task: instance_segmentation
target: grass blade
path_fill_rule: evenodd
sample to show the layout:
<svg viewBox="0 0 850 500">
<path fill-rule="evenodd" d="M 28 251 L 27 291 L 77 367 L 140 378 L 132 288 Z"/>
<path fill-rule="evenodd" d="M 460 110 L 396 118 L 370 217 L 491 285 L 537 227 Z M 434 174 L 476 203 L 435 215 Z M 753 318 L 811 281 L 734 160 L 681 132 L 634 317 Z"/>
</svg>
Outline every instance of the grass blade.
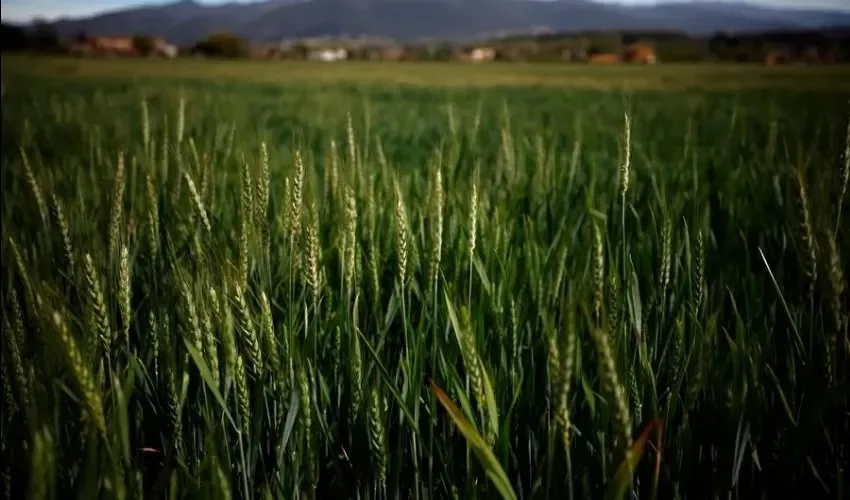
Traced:
<svg viewBox="0 0 850 500">
<path fill-rule="evenodd" d="M 474 427 L 463 415 L 459 408 L 455 405 L 444 391 L 437 385 L 433 379 L 429 379 L 430 385 L 434 394 L 464 436 L 478 458 L 486 473 L 504 500 L 516 500 L 516 495 L 506 474 L 483 437 L 476 431 Z"/>
<path fill-rule="evenodd" d="M 204 359 L 188 338 L 184 338 L 184 343 L 198 370 L 205 383 L 219 404 L 222 411 L 235 430 L 237 428 L 235 422 L 229 412 L 226 404 L 216 385 L 207 365 Z"/>
<path fill-rule="evenodd" d="M 656 427 L 661 428 L 661 420 L 657 417 L 646 425 L 638 438 L 633 444 L 626 457 L 618 467 L 613 479 L 606 492 L 605 500 L 619 500 L 623 498 L 626 492 L 632 483 L 634 473 L 640 460 L 644 453 L 645 447 L 651 433 Z M 660 455 L 660 444 L 659 446 L 659 457 Z"/>
</svg>

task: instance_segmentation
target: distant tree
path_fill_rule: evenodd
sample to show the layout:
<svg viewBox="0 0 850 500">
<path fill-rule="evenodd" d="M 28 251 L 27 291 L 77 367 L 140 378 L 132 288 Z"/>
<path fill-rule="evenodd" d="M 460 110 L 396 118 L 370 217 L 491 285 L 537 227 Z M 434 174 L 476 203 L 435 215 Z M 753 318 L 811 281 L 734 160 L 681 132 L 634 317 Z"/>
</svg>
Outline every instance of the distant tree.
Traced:
<svg viewBox="0 0 850 500">
<path fill-rule="evenodd" d="M 606 32 L 602 32 L 598 33 L 595 33 L 588 37 L 589 42 L 588 53 L 600 53 L 619 52 L 622 48 L 623 43 L 620 34 L 615 32 L 610 33 Z"/>
<path fill-rule="evenodd" d="M 194 51 L 210 56 L 219 57 L 237 58 L 247 56 L 249 51 L 249 47 L 246 41 L 237 35 L 232 33 L 223 32 L 212 34 L 194 46 Z"/>
<path fill-rule="evenodd" d="M 132 41 L 133 47 L 140 55 L 144 56 L 148 56 L 154 51 L 155 47 L 155 42 L 153 37 L 145 35 L 134 35 Z"/>
<path fill-rule="evenodd" d="M 26 31 L 22 28 L 4 23 L 0 27 L 0 49 L 3 52 L 21 51 L 28 49 L 29 40 Z"/>
<path fill-rule="evenodd" d="M 57 32 L 54 26 L 41 20 L 35 21 L 29 37 L 29 46 L 34 50 L 42 52 L 56 52 L 61 50 L 62 46 Z"/>
<path fill-rule="evenodd" d="M 439 43 L 433 50 L 430 55 L 433 60 L 441 61 L 445 61 L 453 59 L 456 53 L 456 49 L 452 44 L 448 43 Z"/>
<path fill-rule="evenodd" d="M 298 42 L 294 44 L 292 51 L 292 58 L 302 60 L 307 58 L 309 50 L 307 46 L 302 42 Z"/>
<path fill-rule="evenodd" d="M 589 55 L 602 52 L 620 53 L 630 44 L 637 43 L 652 46 L 662 62 L 678 62 L 732 61 L 761 64 L 770 53 L 788 53 L 794 58 L 800 58 L 819 63 L 833 63 L 847 61 L 850 57 L 850 30 L 821 31 L 805 30 L 778 30 L 771 32 L 732 35 L 720 32 L 712 35 L 695 37 L 675 32 L 646 30 L 642 31 L 608 31 L 584 32 L 573 34 L 515 35 L 488 40 L 487 45 L 496 47 L 498 60 L 524 61 L 584 60 Z M 434 58 L 433 52 L 427 56 Z"/>
<path fill-rule="evenodd" d="M 74 37 L 74 41 L 82 43 L 88 41 L 88 36 L 86 32 L 81 30 L 76 33 Z"/>
<path fill-rule="evenodd" d="M 684 39 L 680 41 L 673 41 L 669 39 L 666 41 L 652 43 L 659 58 L 665 62 L 698 62 L 707 60 L 711 55 L 707 41 L 696 39 Z"/>
</svg>

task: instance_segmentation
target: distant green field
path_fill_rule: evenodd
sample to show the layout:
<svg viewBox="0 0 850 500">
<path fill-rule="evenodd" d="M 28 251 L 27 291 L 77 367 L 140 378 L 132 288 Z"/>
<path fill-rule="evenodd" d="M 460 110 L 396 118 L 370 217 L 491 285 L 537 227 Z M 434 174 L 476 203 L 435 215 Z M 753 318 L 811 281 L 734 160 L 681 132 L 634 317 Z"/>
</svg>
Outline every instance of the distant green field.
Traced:
<svg viewBox="0 0 850 500">
<path fill-rule="evenodd" d="M 791 491 L 807 491 L 816 499 L 847 495 L 848 336 L 850 96 L 846 69 L 709 66 L 595 68 L 586 66 L 82 60 L 4 57 L 0 162 L 2 255 L 2 462 L 7 498 L 660 498 L 772 498 Z"/>
<path fill-rule="evenodd" d="M 653 66 L 636 66 L 630 65 L 598 66 L 583 64 L 544 64 L 492 63 L 478 64 L 457 62 L 443 63 L 416 62 L 404 63 L 376 62 L 344 62 L 338 63 L 246 60 L 224 61 L 188 59 L 170 60 L 45 58 L 13 55 L 3 57 L 3 70 L 6 75 L 35 75 L 41 77 L 64 77 L 130 79 L 183 79 L 276 84 L 346 83 L 427 86 L 547 86 L 601 90 L 658 90 L 727 91 L 761 89 L 785 89 L 818 91 L 837 90 L 850 91 L 850 66 L 801 67 L 797 66 L 766 67 L 744 64 L 660 64 Z"/>
</svg>

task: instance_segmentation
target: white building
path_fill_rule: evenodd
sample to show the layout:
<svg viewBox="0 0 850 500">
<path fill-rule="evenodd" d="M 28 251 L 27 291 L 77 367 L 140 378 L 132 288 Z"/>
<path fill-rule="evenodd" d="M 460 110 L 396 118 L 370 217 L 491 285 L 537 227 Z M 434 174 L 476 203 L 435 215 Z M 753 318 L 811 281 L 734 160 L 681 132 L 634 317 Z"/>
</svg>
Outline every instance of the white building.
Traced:
<svg viewBox="0 0 850 500">
<path fill-rule="evenodd" d="M 310 51 L 308 58 L 311 60 L 315 60 L 329 62 L 346 60 L 348 55 L 347 50 L 339 48 L 341 49 L 325 49 Z"/>
<path fill-rule="evenodd" d="M 158 38 L 154 40 L 154 54 L 171 59 L 176 57 L 178 54 L 178 49 L 175 45 L 167 43 L 163 38 Z"/>
<path fill-rule="evenodd" d="M 485 47 L 480 47 L 472 50 L 469 56 L 470 60 L 478 62 L 485 61 L 491 61 L 495 59 L 495 53 L 494 49 Z"/>
</svg>

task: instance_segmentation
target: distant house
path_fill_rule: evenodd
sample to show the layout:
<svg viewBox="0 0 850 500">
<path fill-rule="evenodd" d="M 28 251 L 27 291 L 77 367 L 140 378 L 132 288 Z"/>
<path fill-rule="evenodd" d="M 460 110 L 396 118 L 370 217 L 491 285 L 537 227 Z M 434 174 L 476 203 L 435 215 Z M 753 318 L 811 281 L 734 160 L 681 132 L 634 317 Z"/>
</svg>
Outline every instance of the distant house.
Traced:
<svg viewBox="0 0 850 500">
<path fill-rule="evenodd" d="M 320 49 L 311 51 L 308 55 L 308 59 L 312 60 L 330 62 L 345 60 L 348 58 L 348 52 L 344 49 L 340 48 L 338 49 Z"/>
<path fill-rule="evenodd" d="M 491 48 L 485 47 L 479 47 L 473 49 L 468 55 L 468 59 L 471 61 L 476 62 L 493 61 L 495 58 L 495 50 Z"/>
<path fill-rule="evenodd" d="M 655 51 L 652 47 L 642 44 L 634 44 L 627 47 L 626 48 L 623 53 L 623 59 L 627 62 L 642 64 L 655 64 L 657 61 L 657 56 Z"/>
<path fill-rule="evenodd" d="M 73 41 L 68 44 L 68 50 L 72 55 L 83 56 L 93 55 L 110 56 L 137 56 L 141 55 L 133 37 L 103 36 L 91 36 Z M 178 54 L 178 48 L 161 38 L 152 38 L 149 55 L 168 58 L 175 58 Z M 146 53 L 148 49 L 144 49 Z"/>
<path fill-rule="evenodd" d="M 386 61 L 400 61 L 404 59 L 406 55 L 405 49 L 402 47 L 397 47 L 391 46 L 383 49 L 380 55 L 380 58 Z"/>
<path fill-rule="evenodd" d="M 787 64 L 800 65 L 809 65 L 818 64 L 829 60 L 828 54 L 822 54 L 818 47 L 810 46 L 799 49 L 787 48 L 771 50 L 766 54 L 764 62 L 765 66 L 771 66 Z"/>
<path fill-rule="evenodd" d="M 587 52 L 584 48 L 578 47 L 580 48 L 566 48 L 561 51 L 561 60 L 570 62 L 581 61 L 586 61 L 590 58 Z"/>
<path fill-rule="evenodd" d="M 615 64 L 619 63 L 648 64 L 655 64 L 658 60 L 655 50 L 649 46 L 641 44 L 634 44 L 626 47 L 619 53 L 611 52 L 599 52 L 589 55 L 588 61 L 593 64 Z"/>
<path fill-rule="evenodd" d="M 155 55 L 171 59 L 176 57 L 178 54 L 178 48 L 174 45 L 169 43 L 162 38 L 154 38 L 153 54 Z"/>
<path fill-rule="evenodd" d="M 132 37 L 120 36 L 93 36 L 88 41 L 91 45 L 94 52 L 102 54 L 130 56 L 138 54 L 134 46 Z"/>
<path fill-rule="evenodd" d="M 773 66 L 781 64 L 788 64 L 791 60 L 787 51 L 783 50 L 770 50 L 766 55 L 764 63 L 767 66 Z"/>
<path fill-rule="evenodd" d="M 590 55 L 588 61 L 592 64 L 615 64 L 620 63 L 622 59 L 620 55 L 616 53 L 606 53 L 595 53 Z"/>
</svg>

